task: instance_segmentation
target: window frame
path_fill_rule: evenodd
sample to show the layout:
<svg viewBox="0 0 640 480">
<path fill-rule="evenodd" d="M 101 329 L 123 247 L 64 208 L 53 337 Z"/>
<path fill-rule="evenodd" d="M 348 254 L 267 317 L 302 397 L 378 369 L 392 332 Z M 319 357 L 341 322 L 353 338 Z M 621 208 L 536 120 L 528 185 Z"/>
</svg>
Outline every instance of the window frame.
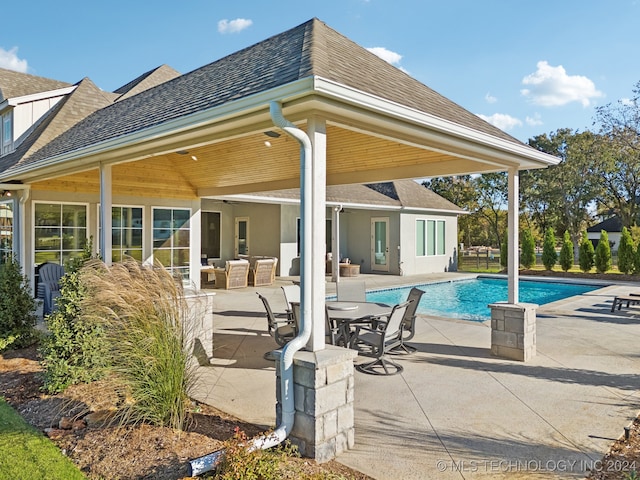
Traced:
<svg viewBox="0 0 640 480">
<path fill-rule="evenodd" d="M 163 264 L 164 268 L 173 275 L 177 273 L 182 276 L 183 281 L 188 282 L 190 278 L 191 233 L 192 208 L 182 207 L 152 206 L 151 215 L 151 244 L 152 248 L 151 257 L 155 263 L 158 251 L 169 251 L 170 265 Z M 161 227 L 157 228 L 155 224 L 155 212 L 168 209 L 171 213 L 170 225 L 167 227 Z M 187 227 L 185 229 L 184 224 L 177 228 L 173 224 L 175 211 L 183 211 L 188 213 Z M 163 239 L 156 236 L 156 232 L 166 230 L 168 227 L 170 230 L 167 240 L 170 240 L 170 245 L 166 246 L 156 247 L 156 241 Z M 188 245 L 186 248 L 174 245 L 176 234 L 181 232 L 186 235 Z M 187 254 L 185 259 L 182 265 L 176 265 L 174 262 L 175 254 L 181 250 L 186 250 Z"/>
<path fill-rule="evenodd" d="M 416 218 L 415 226 L 415 251 L 416 257 L 425 257 L 446 256 L 446 227 L 447 221 L 442 219 L 434 218 Z"/>
<path fill-rule="evenodd" d="M 91 225 L 90 212 L 90 205 L 85 202 L 73 202 L 53 201 L 39 200 L 33 201 L 32 216 L 32 237 L 33 239 L 32 254 L 33 265 L 39 265 L 46 262 L 36 262 L 36 258 L 39 252 L 56 251 L 59 255 L 60 264 L 64 266 L 65 260 L 65 252 L 76 252 L 81 254 L 89 241 L 89 225 Z M 37 205 L 60 205 L 60 225 L 54 226 L 38 227 L 36 223 Z M 52 249 L 38 249 L 36 243 L 36 233 L 39 228 L 58 228 L 60 231 L 60 248 L 56 250 Z M 71 227 L 62 225 L 63 206 L 83 206 L 85 211 L 85 223 L 84 227 L 75 226 Z M 74 228 L 79 229 L 84 228 L 85 231 L 84 244 L 80 249 L 65 249 L 62 233 L 64 228 Z M 68 257 L 73 259 L 73 256 Z"/>
<path fill-rule="evenodd" d="M 145 209 L 144 205 L 112 204 L 112 238 L 113 239 L 114 228 L 118 228 L 120 232 L 128 230 L 138 230 L 131 227 L 125 228 L 121 227 L 114 227 L 113 222 L 113 208 L 120 208 L 141 209 L 141 225 L 139 229 L 141 233 L 140 259 L 136 259 L 141 262 L 144 260 L 145 242 L 144 243 L 145 238 L 144 221 Z M 102 227 L 101 220 L 101 204 L 97 204 L 97 215 L 98 251 L 102 251 L 101 238 L 101 231 Z M 122 258 L 124 248 L 122 246 L 122 241 L 117 249 L 112 240 L 112 253 L 112 258 L 116 258 L 113 253 L 117 250 L 119 258 Z M 138 250 L 138 248 L 132 248 L 128 247 L 127 250 Z"/>
</svg>

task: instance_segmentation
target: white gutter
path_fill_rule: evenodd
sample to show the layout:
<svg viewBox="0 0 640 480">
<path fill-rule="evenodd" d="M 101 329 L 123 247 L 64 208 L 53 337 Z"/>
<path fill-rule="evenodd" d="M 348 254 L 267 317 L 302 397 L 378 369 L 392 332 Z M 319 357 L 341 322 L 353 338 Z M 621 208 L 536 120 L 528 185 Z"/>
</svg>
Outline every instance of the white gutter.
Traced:
<svg viewBox="0 0 640 480">
<path fill-rule="evenodd" d="M 305 346 L 310 337 L 312 326 L 311 315 L 309 309 L 312 295 L 311 284 L 308 280 L 312 266 L 311 256 L 307 252 L 309 240 L 312 235 L 312 200 L 306 198 L 305 191 L 310 187 L 313 180 L 311 166 L 307 159 L 311 159 L 312 151 L 311 142 L 306 133 L 284 118 L 282 112 L 281 104 L 273 100 L 270 104 L 270 114 L 274 124 L 298 141 L 301 145 L 300 160 L 301 195 L 301 220 L 303 233 L 301 249 L 301 307 L 300 330 L 297 336 L 284 346 L 280 355 L 281 389 L 282 414 L 281 423 L 272 434 L 261 436 L 252 440 L 247 446 L 248 450 L 265 449 L 278 445 L 286 439 L 292 430 L 295 420 L 295 410 L 293 380 L 293 360 L 295 353 Z M 219 459 L 225 454 L 223 449 L 190 462 L 191 470 L 191 476 L 196 476 L 215 468 Z"/>
</svg>

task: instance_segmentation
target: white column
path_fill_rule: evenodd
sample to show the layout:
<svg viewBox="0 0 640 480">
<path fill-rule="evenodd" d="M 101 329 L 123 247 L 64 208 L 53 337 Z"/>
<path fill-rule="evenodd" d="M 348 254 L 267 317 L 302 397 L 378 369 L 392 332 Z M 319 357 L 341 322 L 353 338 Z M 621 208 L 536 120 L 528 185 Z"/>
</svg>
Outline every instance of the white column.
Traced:
<svg viewBox="0 0 640 480">
<path fill-rule="evenodd" d="M 101 206 L 100 210 L 101 214 L 100 223 L 101 228 L 100 233 L 100 254 L 103 261 L 106 265 L 112 265 L 112 169 L 111 165 L 106 165 L 100 164 L 100 202 Z"/>
<path fill-rule="evenodd" d="M 304 219 L 312 222 L 310 244 L 307 245 L 306 253 L 311 256 L 311 272 L 305 272 L 307 280 L 311 280 L 311 288 L 312 294 L 310 310 L 313 319 L 311 336 L 306 348 L 312 351 L 318 351 L 324 349 L 325 345 L 325 286 L 326 226 L 326 124 L 323 118 L 311 117 L 308 121 L 308 136 L 311 141 L 313 154 L 307 161 L 311 161 L 312 179 L 306 190 L 307 201 L 311 200 L 311 219 Z M 304 238 L 303 241 L 308 242 L 310 238 Z"/>
<path fill-rule="evenodd" d="M 196 290 L 200 290 L 201 284 L 201 216 L 201 202 L 198 198 L 192 205 L 190 223 L 190 252 L 189 256 L 190 268 L 190 283 Z"/>
<path fill-rule="evenodd" d="M 508 303 L 513 304 L 517 304 L 519 300 L 518 282 L 519 276 L 519 176 L 517 167 L 511 167 L 508 171 L 508 257 L 507 265 L 508 273 Z"/>
<path fill-rule="evenodd" d="M 332 213 L 332 265 L 331 269 L 332 277 L 332 282 L 340 282 L 339 269 L 340 236 L 340 229 L 339 225 L 340 217 L 340 211 L 342 207 L 339 205 L 333 208 Z"/>
</svg>

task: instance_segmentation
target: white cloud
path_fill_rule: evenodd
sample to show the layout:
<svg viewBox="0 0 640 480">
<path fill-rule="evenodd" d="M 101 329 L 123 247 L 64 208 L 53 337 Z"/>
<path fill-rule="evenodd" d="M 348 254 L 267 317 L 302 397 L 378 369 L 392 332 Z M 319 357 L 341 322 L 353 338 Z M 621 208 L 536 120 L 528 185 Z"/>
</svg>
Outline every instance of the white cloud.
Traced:
<svg viewBox="0 0 640 480">
<path fill-rule="evenodd" d="M 544 124 L 539 113 L 536 113 L 532 116 L 534 117 L 526 116 L 525 121 L 527 125 L 532 126 L 539 126 Z"/>
<path fill-rule="evenodd" d="M 624 98 L 620 99 L 620 101 L 621 104 L 627 106 L 634 106 L 635 104 L 634 100 L 633 100 L 629 98 Z"/>
<path fill-rule="evenodd" d="M 498 99 L 494 96 L 489 93 L 486 93 L 484 99 L 485 97 L 485 101 L 490 104 L 496 103 Z"/>
<path fill-rule="evenodd" d="M 23 73 L 27 73 L 28 65 L 26 60 L 20 60 L 17 55 L 17 49 L 19 48 L 15 47 L 7 51 L 0 47 L 0 67 L 3 68 L 16 71 Z"/>
<path fill-rule="evenodd" d="M 504 131 L 507 131 L 513 128 L 518 126 L 522 126 L 522 122 L 518 119 L 507 114 L 496 113 L 490 116 L 478 114 L 479 117 Z"/>
<path fill-rule="evenodd" d="M 584 76 L 576 75 L 568 75 L 562 64 L 556 67 L 549 65 L 547 61 L 539 61 L 535 72 L 523 78 L 522 83 L 529 87 L 521 90 L 522 95 L 529 97 L 534 104 L 547 107 L 560 106 L 573 102 L 579 102 L 585 107 L 590 105 L 592 99 L 604 96 L 601 92 L 597 90 L 593 81 Z"/>
<path fill-rule="evenodd" d="M 218 32 L 222 34 L 233 33 L 237 33 L 251 26 L 253 22 L 249 19 L 240 18 L 232 20 L 223 19 L 218 22 Z"/>
<path fill-rule="evenodd" d="M 406 73 L 410 73 L 405 69 L 399 65 L 401 60 L 403 56 L 395 52 L 389 50 L 383 47 L 370 47 L 372 48 L 367 48 L 367 50 L 401 70 Z"/>
</svg>

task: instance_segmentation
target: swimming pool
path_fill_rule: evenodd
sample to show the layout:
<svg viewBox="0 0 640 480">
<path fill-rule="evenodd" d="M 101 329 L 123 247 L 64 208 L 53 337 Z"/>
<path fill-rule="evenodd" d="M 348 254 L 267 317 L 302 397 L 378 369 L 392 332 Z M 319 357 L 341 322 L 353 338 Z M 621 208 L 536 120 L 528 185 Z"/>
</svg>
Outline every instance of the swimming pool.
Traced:
<svg viewBox="0 0 640 480">
<path fill-rule="evenodd" d="M 491 319 L 489 304 L 508 300 L 507 279 L 485 278 L 480 277 L 476 279 L 430 284 L 414 285 L 425 292 L 418 307 L 418 313 L 422 314 L 477 321 L 485 321 Z M 541 305 L 601 288 L 601 286 L 536 281 L 520 280 L 519 285 L 519 303 L 532 303 Z M 411 287 L 404 287 L 367 292 L 366 300 L 391 304 L 401 303 L 406 300 Z"/>
</svg>

